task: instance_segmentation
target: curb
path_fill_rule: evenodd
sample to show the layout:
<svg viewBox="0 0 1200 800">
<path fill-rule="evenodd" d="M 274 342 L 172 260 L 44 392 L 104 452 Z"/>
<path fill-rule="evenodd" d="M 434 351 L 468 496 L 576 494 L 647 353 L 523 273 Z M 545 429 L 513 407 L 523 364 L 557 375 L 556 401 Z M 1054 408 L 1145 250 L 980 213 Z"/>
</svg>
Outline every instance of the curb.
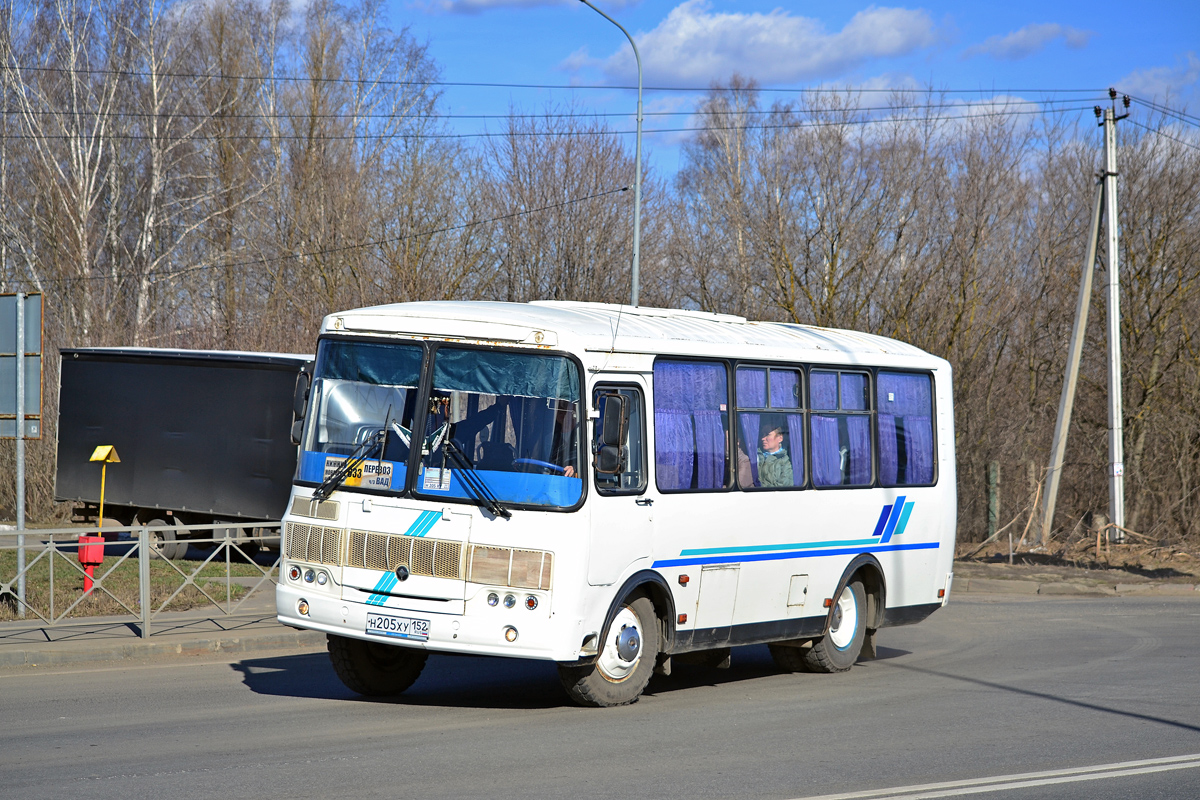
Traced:
<svg viewBox="0 0 1200 800">
<path fill-rule="evenodd" d="M 1056 582 L 1040 583 L 1032 581 L 989 578 L 956 578 L 952 587 L 956 591 L 972 593 L 1072 596 L 1089 596 L 1190 597 L 1200 599 L 1200 588 L 1193 584 L 1088 584 L 1068 582 Z"/>
<path fill-rule="evenodd" d="M 125 660 L 167 655 L 240 654 L 276 649 L 325 646 L 325 633 L 285 629 L 280 631 L 248 634 L 236 633 L 159 641 L 88 642 L 21 648 L 0 648 L 0 668 L 57 666 L 62 665 Z"/>
</svg>

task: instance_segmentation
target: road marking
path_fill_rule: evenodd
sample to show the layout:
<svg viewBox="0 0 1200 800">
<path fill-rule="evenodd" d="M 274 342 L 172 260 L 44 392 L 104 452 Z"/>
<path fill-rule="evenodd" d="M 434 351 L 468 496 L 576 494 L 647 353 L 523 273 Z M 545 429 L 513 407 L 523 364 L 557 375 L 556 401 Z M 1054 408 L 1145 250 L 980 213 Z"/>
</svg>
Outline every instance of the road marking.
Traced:
<svg viewBox="0 0 1200 800">
<path fill-rule="evenodd" d="M 1200 767 L 1200 753 L 1178 756 L 1112 763 L 1103 765 L 997 776 L 982 778 L 807 797 L 795 800 L 919 800 L 925 798 L 938 798 L 1030 788 L 1057 784 L 1096 780 Z"/>
</svg>

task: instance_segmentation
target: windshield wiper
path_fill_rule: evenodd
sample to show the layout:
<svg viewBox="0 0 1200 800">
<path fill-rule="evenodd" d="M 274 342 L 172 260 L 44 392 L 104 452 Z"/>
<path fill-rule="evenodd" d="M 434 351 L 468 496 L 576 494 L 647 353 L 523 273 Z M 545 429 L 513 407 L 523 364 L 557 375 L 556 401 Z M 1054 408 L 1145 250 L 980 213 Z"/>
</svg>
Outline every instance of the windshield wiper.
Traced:
<svg viewBox="0 0 1200 800">
<path fill-rule="evenodd" d="M 355 449 L 337 469 L 317 487 L 313 494 L 313 498 L 319 502 L 327 499 L 345 480 L 351 470 L 365 462 L 369 456 L 371 447 L 382 447 L 386 434 L 386 428 L 376 433 L 358 445 Z"/>
<path fill-rule="evenodd" d="M 459 475 L 468 491 L 473 497 L 496 516 L 508 519 L 512 517 L 511 513 L 499 500 L 477 473 L 464 452 L 447 436 L 443 443 L 443 452 L 448 453 L 459 469 Z"/>
</svg>

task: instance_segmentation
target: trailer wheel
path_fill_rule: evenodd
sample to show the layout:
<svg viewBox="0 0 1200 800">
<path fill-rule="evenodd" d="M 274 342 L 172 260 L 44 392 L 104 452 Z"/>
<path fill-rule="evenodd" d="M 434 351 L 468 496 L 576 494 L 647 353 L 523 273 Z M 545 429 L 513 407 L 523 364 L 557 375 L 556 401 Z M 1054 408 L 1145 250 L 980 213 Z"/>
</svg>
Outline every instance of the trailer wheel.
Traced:
<svg viewBox="0 0 1200 800">
<path fill-rule="evenodd" d="M 340 680 L 350 689 L 359 694 L 375 697 L 391 697 L 401 694 L 417 680 L 429 655 L 426 651 L 327 634 L 328 650 L 333 667 Z"/>
<path fill-rule="evenodd" d="M 178 540 L 172 523 L 162 519 L 153 519 L 145 524 L 151 531 L 151 547 L 165 559 L 174 560 L 183 558 L 187 552 L 188 544 L 187 540 Z"/>
</svg>

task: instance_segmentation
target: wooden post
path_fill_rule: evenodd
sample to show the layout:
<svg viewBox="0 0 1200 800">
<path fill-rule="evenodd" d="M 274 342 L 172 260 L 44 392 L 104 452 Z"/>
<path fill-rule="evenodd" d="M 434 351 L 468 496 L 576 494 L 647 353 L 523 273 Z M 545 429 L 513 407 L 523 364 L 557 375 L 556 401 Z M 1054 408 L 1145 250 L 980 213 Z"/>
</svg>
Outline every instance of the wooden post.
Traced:
<svg viewBox="0 0 1200 800">
<path fill-rule="evenodd" d="M 994 538 L 997 532 L 1000 514 L 1000 499 L 999 495 L 1000 467 L 998 461 L 992 461 L 988 463 L 987 476 L 987 539 Z"/>
</svg>

